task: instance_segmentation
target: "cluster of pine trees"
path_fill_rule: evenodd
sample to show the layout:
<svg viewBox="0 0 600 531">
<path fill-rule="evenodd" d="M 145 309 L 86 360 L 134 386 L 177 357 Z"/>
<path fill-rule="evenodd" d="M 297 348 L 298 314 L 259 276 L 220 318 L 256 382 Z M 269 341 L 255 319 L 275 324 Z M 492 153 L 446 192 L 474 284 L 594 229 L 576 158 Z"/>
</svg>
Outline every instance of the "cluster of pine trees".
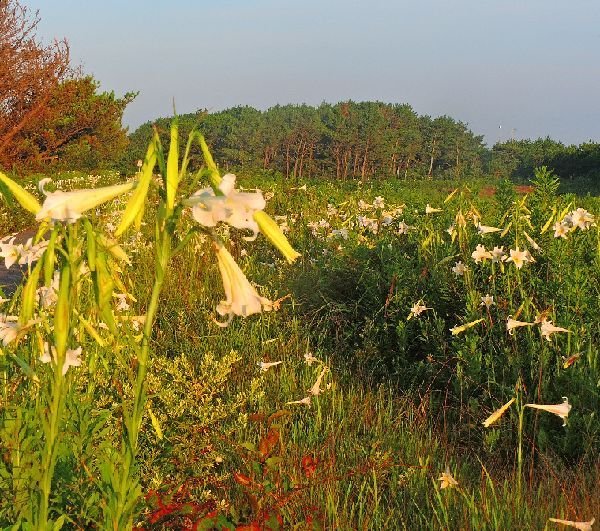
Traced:
<svg viewBox="0 0 600 531">
<path fill-rule="evenodd" d="M 210 114 L 205 111 L 179 116 L 180 130 L 184 135 L 196 127 L 204 134 L 217 160 L 226 168 L 274 170 L 289 179 L 300 179 L 304 177 L 327 176 L 341 180 L 356 178 L 364 179 L 378 176 L 429 177 L 450 173 L 454 175 L 468 175 L 480 172 L 487 153 L 482 136 L 473 134 L 466 124 L 446 116 L 435 118 L 420 116 L 408 105 L 376 102 L 355 102 L 349 101 L 333 105 L 324 103 L 317 107 L 306 105 L 278 105 L 262 112 L 246 105 Z M 141 158 L 152 133 L 152 124 L 147 122 L 130 135 L 131 145 L 126 163 L 131 165 L 136 158 Z M 162 140 L 168 144 L 169 117 L 155 121 Z"/>
</svg>

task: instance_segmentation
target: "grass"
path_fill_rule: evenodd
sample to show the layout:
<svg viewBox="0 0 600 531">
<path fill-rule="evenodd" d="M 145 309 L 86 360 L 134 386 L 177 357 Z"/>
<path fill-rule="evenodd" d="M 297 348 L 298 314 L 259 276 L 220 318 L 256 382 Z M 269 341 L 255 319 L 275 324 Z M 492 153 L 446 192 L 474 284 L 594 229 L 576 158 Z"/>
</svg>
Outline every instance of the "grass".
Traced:
<svg viewBox="0 0 600 531">
<path fill-rule="evenodd" d="M 149 407 L 141 429 L 137 474 L 143 496 L 135 512 L 135 525 L 146 529 L 242 527 L 300 529 L 550 529 L 549 517 L 586 521 L 600 514 L 598 445 L 600 440 L 598 346 L 600 339 L 598 294 L 600 251 L 598 227 L 572 233 L 566 241 L 539 232 L 555 206 L 555 218 L 563 208 L 585 207 L 599 219 L 599 199 L 569 195 L 544 197 L 531 193 L 524 211 L 510 188 L 499 186 L 494 197 L 486 194 L 490 181 L 418 183 L 393 181 L 365 183 L 308 182 L 306 193 L 274 179 L 254 177 L 241 183 L 275 193 L 268 210 L 287 214 L 291 242 L 304 254 L 301 262 L 286 267 L 261 238 L 249 245 L 233 230 L 223 234 L 246 275 L 272 300 L 283 298 L 280 310 L 234 321 L 224 330 L 213 325 L 214 308 L 222 297 L 220 276 L 208 241 L 198 238 L 175 258 L 166 279 L 151 348 L 148 382 Z M 123 398 L 132 395 L 136 331 L 123 324 L 121 341 L 111 348 L 101 347 L 80 326 L 77 334 L 85 353 L 83 367 L 69 371 L 71 384 L 50 507 L 54 520 L 66 515 L 65 526 L 74 529 L 100 527 L 111 487 L 105 464 L 117 459 Z M 0 523 L 6 527 L 28 511 L 30 488 L 17 473 L 21 458 L 34 465 L 41 446 L 33 412 L 39 407 L 40 389 L 9 358 L 9 348 L 0 359 L 3 380 L 0 432 L 4 450 L 0 469 Z M 119 290 L 133 294 L 127 314 L 143 315 L 152 285 L 151 216 L 141 236 L 129 233 L 122 241 L 133 260 L 132 268 L 121 266 Z M 516 393 L 529 402 L 555 403 L 566 393 L 573 406 L 566 429 L 554 415 L 526 410 L 522 490 L 517 475 L 518 412 L 514 407 L 490 430 L 480 426 L 485 417 Z M 475 264 L 470 255 L 476 244 L 513 246 L 517 237 L 523 243 L 525 230 L 543 246 L 534 263 L 518 270 L 511 264 Z M 347 240 L 325 235 L 356 220 L 359 199 L 371 203 L 376 196 L 383 196 L 387 205 L 407 205 L 391 227 L 373 232 L 354 226 Z M 483 224 L 503 227 L 512 222 L 507 236 L 478 237 L 471 225 L 452 242 L 446 231 L 458 212 L 479 213 Z M 508 335 L 504 325 L 507 315 L 530 322 L 543 311 L 572 332 L 545 340 L 533 326 Z M 19 344 L 17 353 L 43 378 L 49 367 L 38 363 L 37 338 L 29 337 Z M 324 367 L 323 393 L 312 397 L 311 406 L 287 403 L 305 397 Z M 99 210 L 93 221 L 103 226 L 119 220 L 119 207 Z M 482 317 L 485 323 L 455 337 L 448 328 Z M 3 218 L 3 235 L 28 225 L 30 219 Z M 448 468 L 459 485 L 441 490 L 438 478 Z M 431 309 L 407 321 L 411 306 L 420 299 Z M 497 303 L 486 314 L 479 297 L 492 292 Z M 458 278 L 449 269 L 461 258 L 470 271 Z M 400 217 L 415 228 L 405 235 L 396 233 Z M 439 215 L 423 216 L 427 203 L 444 209 Z M 257 365 L 263 361 L 284 362 L 262 373 Z M 331 227 L 311 229 L 309 222 L 326 219 Z M 575 354 L 581 357 L 567 370 L 563 359 Z M 456 186 L 461 190 L 447 204 L 443 201 Z M 334 204 L 340 212 L 327 215 L 327 204 Z M 305 363 L 310 353 L 319 361 Z"/>
</svg>

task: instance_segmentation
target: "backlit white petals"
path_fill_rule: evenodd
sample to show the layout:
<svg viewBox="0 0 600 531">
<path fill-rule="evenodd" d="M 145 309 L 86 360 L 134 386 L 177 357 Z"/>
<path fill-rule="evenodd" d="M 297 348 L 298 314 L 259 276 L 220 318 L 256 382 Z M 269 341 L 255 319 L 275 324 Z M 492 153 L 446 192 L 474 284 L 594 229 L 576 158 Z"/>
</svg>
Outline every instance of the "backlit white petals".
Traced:
<svg viewBox="0 0 600 531">
<path fill-rule="evenodd" d="M 516 320 L 509 316 L 507 320 L 506 328 L 510 335 L 514 335 L 514 329 L 516 328 L 523 327 L 532 326 L 536 323 L 525 322 Z"/>
<path fill-rule="evenodd" d="M 520 270 L 523 266 L 523 265 L 534 260 L 526 249 L 522 251 L 517 247 L 516 249 L 510 249 L 510 257 L 506 259 L 506 262 L 513 262 L 515 266 Z"/>
<path fill-rule="evenodd" d="M 541 322 L 541 333 L 543 337 L 547 339 L 547 341 L 551 341 L 551 335 L 558 332 L 564 332 L 569 333 L 570 331 L 564 328 L 555 326 L 553 325 L 551 320 L 544 318 Z"/>
<path fill-rule="evenodd" d="M 442 212 L 442 209 L 431 207 L 428 203 L 425 210 L 426 214 L 430 214 L 440 212 Z"/>
<path fill-rule="evenodd" d="M 20 329 L 17 316 L 12 316 L 0 314 L 0 340 L 5 347 L 10 343 L 14 341 L 17 337 L 19 333 Z"/>
<path fill-rule="evenodd" d="M 549 405 L 533 404 L 525 404 L 526 407 L 534 408 L 536 409 L 543 410 L 556 415 L 562 418 L 564 427 L 566 425 L 568 416 L 570 411 L 572 407 L 569 403 L 567 397 L 562 397 L 564 401 L 560 404 Z"/>
<path fill-rule="evenodd" d="M 451 269 L 454 274 L 458 276 L 462 276 L 468 269 L 468 267 L 461 261 L 459 261 L 455 263 L 455 264 Z"/>
<path fill-rule="evenodd" d="M 488 251 L 486 250 L 484 245 L 480 244 L 476 245 L 476 250 L 472 252 L 472 257 L 475 261 L 475 262 L 479 263 L 486 259 L 492 259 L 492 254 Z"/>
<path fill-rule="evenodd" d="M 266 372 L 271 368 L 283 363 L 282 361 L 270 362 L 262 362 L 262 361 L 257 363 L 258 366 L 261 372 Z"/>
<path fill-rule="evenodd" d="M 508 258 L 507 257 L 502 245 L 501 247 L 495 246 L 493 250 L 491 252 L 492 258 L 492 262 L 495 263 L 501 262 L 506 260 Z"/>
<path fill-rule="evenodd" d="M 47 219 L 72 223 L 81 217 L 85 211 L 96 207 L 132 189 L 134 185 L 133 181 L 125 184 L 111 186 L 102 188 L 77 190 L 66 192 L 60 190 L 53 192 L 46 192 L 42 183 L 41 190 L 45 193 L 46 198 L 41 208 L 36 215 L 36 220 L 41 221 Z"/>
<path fill-rule="evenodd" d="M 227 174 L 222 177 L 218 190 L 224 195 L 216 195 L 212 188 L 206 188 L 199 190 L 183 203 L 192 207 L 192 215 L 197 222 L 206 227 L 213 227 L 220 222 L 225 222 L 236 228 L 250 230 L 256 235 L 259 231 L 259 227 L 253 216 L 255 212 L 263 210 L 266 204 L 262 192 L 240 192 L 235 189 L 235 174 Z"/>
<path fill-rule="evenodd" d="M 80 357 L 82 352 L 82 347 L 78 347 L 77 349 L 69 349 L 66 351 L 65 360 L 62 369 L 62 375 L 65 375 L 70 367 L 78 367 L 81 365 L 81 361 Z M 57 363 L 57 353 L 54 346 L 50 347 L 47 342 L 44 345 L 44 352 L 40 355 L 39 360 L 43 363 Z"/>
<path fill-rule="evenodd" d="M 480 235 L 483 235 L 496 232 L 500 232 L 502 229 L 496 227 L 481 225 L 480 223 L 477 228 Z"/>
<path fill-rule="evenodd" d="M 221 243 L 215 245 L 215 250 L 217 257 L 219 269 L 221 273 L 225 295 L 225 300 L 220 302 L 217 307 L 217 312 L 222 316 L 228 316 L 229 320 L 235 315 L 246 317 L 255 313 L 259 313 L 264 310 L 269 312 L 272 308 L 272 302 L 265 298 L 258 295 L 255 289 L 249 282 L 231 255 Z"/>
<path fill-rule="evenodd" d="M 572 527 L 581 531 L 592 531 L 592 526 L 595 522 L 595 518 L 593 518 L 589 521 L 583 522 L 585 521 L 573 521 L 554 518 L 549 518 L 549 521 Z"/>
<path fill-rule="evenodd" d="M 458 481 L 454 479 L 450 472 L 449 467 L 447 467 L 445 473 L 444 471 L 438 479 L 441 483 L 440 488 L 443 489 L 450 487 L 454 487 L 459 485 Z"/>
</svg>

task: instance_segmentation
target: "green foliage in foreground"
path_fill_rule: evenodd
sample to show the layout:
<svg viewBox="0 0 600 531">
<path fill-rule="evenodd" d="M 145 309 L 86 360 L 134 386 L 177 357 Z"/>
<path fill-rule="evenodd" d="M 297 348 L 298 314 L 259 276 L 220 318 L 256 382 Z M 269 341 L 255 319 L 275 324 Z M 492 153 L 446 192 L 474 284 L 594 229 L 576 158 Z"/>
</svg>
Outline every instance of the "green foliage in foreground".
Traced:
<svg viewBox="0 0 600 531">
<path fill-rule="evenodd" d="M 286 215 L 293 245 L 304 253 L 301 263 L 285 268 L 260 236 L 252 256 L 245 257 L 246 242 L 234 231 L 223 233 L 247 275 L 261 285 L 261 294 L 275 300 L 290 294 L 279 311 L 235 321 L 223 331 L 210 322 L 219 294 L 220 279 L 207 241 L 200 238 L 176 257 L 165 283 L 148 374 L 149 406 L 141 428 L 137 472 L 145 498 L 136 509 L 136 523 L 147 528 L 231 528 L 254 522 L 259 528 L 306 529 L 542 529 L 550 516 L 582 521 L 600 515 L 598 445 L 600 309 L 598 299 L 600 247 L 598 226 L 554 239 L 552 227 L 539 234 L 548 219 L 558 220 L 562 211 L 584 206 L 598 218 L 600 205 L 596 199 L 557 195 L 550 178 L 539 176 L 536 190 L 524 200 L 505 184 L 491 197 L 486 182 L 465 184 L 444 204 L 456 184 L 448 181 L 426 189 L 415 183 L 338 184 L 309 182 L 306 188 L 262 180 L 252 183 L 275 195 L 269 209 Z M 136 331 L 124 325 L 130 335 L 122 349 L 101 348 L 79 327 L 85 363 L 71 372 L 73 394 L 68 396 L 51 508 L 55 519 L 66 513 L 65 527 L 90 528 L 99 522 L 107 498 L 107 476 L 101 465 L 120 443 L 121 408 L 136 366 L 126 351 L 134 348 Z M 18 475 L 42 444 L 31 413 L 40 397 L 33 381 L 7 358 L 0 358 L 2 373 L 0 492 L 0 522 L 7 527 L 27 500 L 32 478 Z M 123 289 L 136 295 L 122 315 L 143 315 L 152 281 L 153 255 L 146 232 L 128 235 L 122 243 L 134 262 L 122 272 Z M 517 463 L 519 411 L 513 406 L 494 427 L 482 428 L 483 419 L 517 393 L 525 402 L 556 403 L 565 394 L 573 405 L 566 428 L 556 416 L 527 409 L 523 429 L 524 463 Z M 478 243 L 514 248 L 516 242 L 529 248 L 537 261 L 517 270 L 513 264 L 475 263 L 470 256 Z M 508 315 L 531 323 L 542 312 L 571 333 L 552 335 L 550 343 L 540 336 L 539 325 L 506 333 Z M 325 366 L 330 368 L 323 382 L 332 386 L 312 399 L 311 407 L 286 403 L 304 397 Z M 478 236 L 472 220 L 475 214 L 485 226 L 510 227 L 505 235 Z M 446 231 L 460 211 L 468 222 L 454 241 Z M 447 466 L 459 485 L 441 490 L 438 479 Z M 406 204 L 390 226 L 382 224 L 385 209 Z M 120 212 L 99 211 L 96 220 L 106 225 L 120 220 Z M 454 337 L 448 329 L 481 318 L 484 322 Z M 407 320 L 411 307 L 420 300 L 433 309 Z M 497 303 L 486 312 L 480 297 L 492 293 Z M 470 268 L 462 277 L 450 271 L 458 260 Z M 34 364 L 38 349 L 33 340 L 25 345 Z M 256 363 L 283 361 L 262 373 Z M 359 225 L 358 215 L 377 221 L 376 234 L 373 224 Z M 376 196 L 384 197 L 385 208 L 372 208 Z M 525 232 L 542 247 L 537 253 L 525 237 Z M 443 212 L 424 215 L 427 203 Z M 399 220 L 414 228 L 398 234 Z M 575 354 L 578 359 L 565 370 L 564 361 Z M 304 357 L 311 352 L 317 360 L 308 366 Z M 348 228 L 348 239 L 332 231 Z M 40 374 L 49 367 L 38 364 Z"/>
</svg>

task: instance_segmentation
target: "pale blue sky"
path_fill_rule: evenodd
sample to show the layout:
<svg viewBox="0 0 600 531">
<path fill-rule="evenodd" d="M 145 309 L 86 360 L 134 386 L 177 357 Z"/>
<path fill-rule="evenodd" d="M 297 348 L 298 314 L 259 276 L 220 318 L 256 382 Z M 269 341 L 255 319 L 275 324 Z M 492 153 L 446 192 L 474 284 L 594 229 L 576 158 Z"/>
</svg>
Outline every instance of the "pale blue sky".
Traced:
<svg viewBox="0 0 600 531">
<path fill-rule="evenodd" d="M 73 60 L 98 79 L 106 90 L 141 92 L 125 113 L 125 122 L 133 128 L 143 122 L 170 114 L 174 97 L 179 114 L 205 108 L 214 111 L 244 103 L 263 109 L 275 104 L 335 102 L 347 99 L 410 103 L 418 113 L 434 115 L 447 114 L 468 123 L 475 132 L 486 135 L 488 143 L 508 138 L 513 127 L 517 138 L 547 136 L 571 143 L 600 139 L 600 0 L 246 0 L 142 0 L 89 2 L 84 0 L 22 0 L 23 4 L 41 11 L 40 35 L 45 39 L 65 36 L 70 42 Z"/>
</svg>

